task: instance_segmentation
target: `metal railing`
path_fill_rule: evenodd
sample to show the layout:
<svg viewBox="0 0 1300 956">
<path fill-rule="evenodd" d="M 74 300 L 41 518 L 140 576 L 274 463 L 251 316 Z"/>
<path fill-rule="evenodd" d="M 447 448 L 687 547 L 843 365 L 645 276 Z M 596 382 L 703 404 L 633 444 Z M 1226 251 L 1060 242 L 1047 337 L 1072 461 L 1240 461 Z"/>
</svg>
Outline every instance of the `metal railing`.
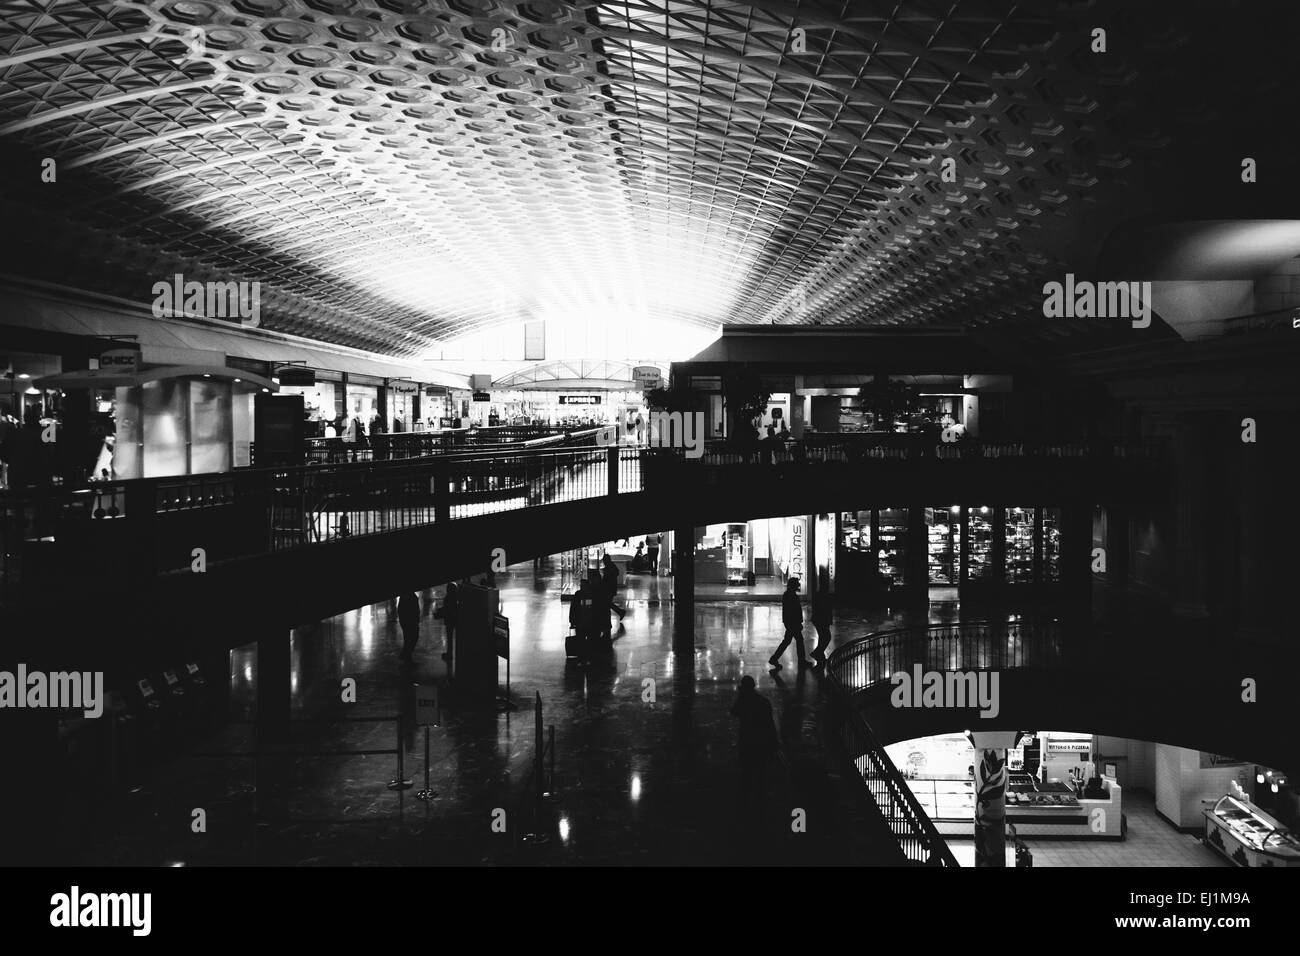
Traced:
<svg viewBox="0 0 1300 956">
<path fill-rule="evenodd" d="M 170 551 L 179 535 L 190 541 L 216 541 L 210 560 L 224 560 L 503 511 L 639 491 L 676 476 L 689 482 L 698 466 L 745 467 L 746 456 L 711 446 L 701 459 L 686 458 L 683 449 L 659 449 L 630 445 L 598 447 L 594 429 L 496 447 L 366 462 L 241 469 L 223 473 L 99 482 L 77 488 L 50 485 L 0 492 L 0 601 L 30 574 L 43 574 L 54 561 L 56 540 L 61 570 L 71 572 L 78 561 L 114 562 L 129 550 L 132 566 L 159 572 L 188 566 Z M 820 445 L 816 450 L 783 451 L 779 465 L 815 468 L 829 462 L 867 461 L 872 455 L 846 452 L 848 445 Z M 1015 446 L 1025 457 L 1050 458 L 1074 447 L 1111 459 L 1149 454 L 1153 446 L 1048 446 Z"/>
<path fill-rule="evenodd" d="M 837 739 L 854 765 L 866 788 L 909 862 L 928 865 L 957 866 L 949 848 L 861 714 L 857 695 L 918 663 L 928 670 L 977 670 L 1060 666 L 1069 650 L 1060 620 L 1052 619 L 1017 619 L 1004 622 L 981 621 L 897 628 L 875 632 L 854 639 L 835 649 L 826 668 Z"/>
</svg>

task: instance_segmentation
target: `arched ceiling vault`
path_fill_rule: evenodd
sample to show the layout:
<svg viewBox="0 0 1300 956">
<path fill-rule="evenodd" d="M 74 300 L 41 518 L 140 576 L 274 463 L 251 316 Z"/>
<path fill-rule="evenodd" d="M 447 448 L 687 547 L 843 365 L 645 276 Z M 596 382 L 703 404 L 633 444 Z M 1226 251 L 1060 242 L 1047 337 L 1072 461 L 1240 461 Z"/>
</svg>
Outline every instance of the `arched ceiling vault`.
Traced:
<svg viewBox="0 0 1300 956">
<path fill-rule="evenodd" d="M 0 0 L 0 208 L 7 222 L 7 272 L 148 302 L 153 283 L 170 277 L 262 283 L 262 327 L 397 356 L 421 355 L 440 341 L 510 320 L 586 317 L 608 322 L 800 322 L 884 326 L 955 324 L 1053 339 L 1080 325 L 1043 326 L 1041 284 L 1092 267 L 1103 237 L 1127 219 L 1297 218 L 1295 159 L 1276 118 L 1295 114 L 1294 4 L 1076 2 L 753 0 L 630 0 L 602 3 L 549 0 Z M 1241 154 L 1257 155 L 1275 186 L 1243 193 L 1237 172 Z M 1107 53 L 1091 51 L 1094 28 L 1107 29 Z M 42 159 L 56 160 L 57 181 L 41 182 Z"/>
</svg>

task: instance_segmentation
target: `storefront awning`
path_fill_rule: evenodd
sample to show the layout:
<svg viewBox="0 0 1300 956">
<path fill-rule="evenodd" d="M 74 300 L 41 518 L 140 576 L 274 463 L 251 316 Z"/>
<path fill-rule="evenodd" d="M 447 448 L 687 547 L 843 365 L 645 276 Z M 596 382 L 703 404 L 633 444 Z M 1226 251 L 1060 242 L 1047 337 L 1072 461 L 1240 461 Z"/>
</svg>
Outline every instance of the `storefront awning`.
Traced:
<svg viewBox="0 0 1300 956">
<path fill-rule="evenodd" d="M 158 366 L 134 372 L 106 370 L 78 370 L 45 376 L 34 381 L 36 387 L 44 389 L 102 389 L 139 386 L 153 381 L 180 378 L 203 378 L 232 382 L 241 390 L 278 392 L 279 386 L 270 379 L 243 370 L 217 365 L 186 365 L 182 366 Z"/>
</svg>

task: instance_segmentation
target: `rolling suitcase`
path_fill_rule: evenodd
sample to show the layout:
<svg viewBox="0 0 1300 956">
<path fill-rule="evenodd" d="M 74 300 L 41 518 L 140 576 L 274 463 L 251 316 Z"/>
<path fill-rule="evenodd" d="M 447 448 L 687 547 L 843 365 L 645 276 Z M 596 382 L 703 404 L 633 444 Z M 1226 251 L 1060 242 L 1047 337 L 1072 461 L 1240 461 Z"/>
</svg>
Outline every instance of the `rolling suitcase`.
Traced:
<svg viewBox="0 0 1300 956">
<path fill-rule="evenodd" d="M 576 659 L 581 656 L 581 642 L 576 630 L 571 626 L 568 634 L 565 640 L 565 648 L 566 658 Z"/>
</svg>

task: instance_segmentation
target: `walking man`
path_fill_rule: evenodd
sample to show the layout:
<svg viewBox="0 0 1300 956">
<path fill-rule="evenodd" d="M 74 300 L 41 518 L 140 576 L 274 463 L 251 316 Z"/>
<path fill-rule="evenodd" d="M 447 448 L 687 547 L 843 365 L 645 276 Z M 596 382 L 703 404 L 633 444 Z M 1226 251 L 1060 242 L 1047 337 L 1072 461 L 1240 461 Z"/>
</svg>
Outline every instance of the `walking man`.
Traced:
<svg viewBox="0 0 1300 956">
<path fill-rule="evenodd" d="M 656 532 L 652 532 L 646 536 L 645 541 L 650 573 L 653 574 L 658 574 L 658 561 L 661 543 L 661 536 Z"/>
<path fill-rule="evenodd" d="M 782 616 L 785 633 L 784 638 L 768 662 L 775 671 L 782 668 L 779 659 L 793 640 L 795 645 L 799 668 L 803 669 L 809 666 L 806 659 L 802 633 L 803 625 L 803 613 L 798 594 L 800 583 L 796 576 L 789 579 L 782 603 Z"/>
</svg>

